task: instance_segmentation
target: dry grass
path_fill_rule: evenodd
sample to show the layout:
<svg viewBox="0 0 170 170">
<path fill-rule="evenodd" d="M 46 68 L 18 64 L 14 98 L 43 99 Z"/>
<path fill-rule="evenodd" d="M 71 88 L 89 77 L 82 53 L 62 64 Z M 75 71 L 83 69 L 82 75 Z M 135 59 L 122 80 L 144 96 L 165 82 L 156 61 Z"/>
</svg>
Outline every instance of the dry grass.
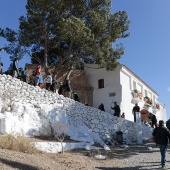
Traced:
<svg viewBox="0 0 170 170">
<path fill-rule="evenodd" d="M 30 139 L 23 136 L 17 136 L 15 137 L 11 135 L 3 135 L 1 136 L 0 137 L 0 148 L 5 149 L 7 149 L 20 152 L 29 153 L 33 154 L 34 153 L 40 153 L 40 151 L 39 151 L 31 144 L 31 140 Z"/>
</svg>

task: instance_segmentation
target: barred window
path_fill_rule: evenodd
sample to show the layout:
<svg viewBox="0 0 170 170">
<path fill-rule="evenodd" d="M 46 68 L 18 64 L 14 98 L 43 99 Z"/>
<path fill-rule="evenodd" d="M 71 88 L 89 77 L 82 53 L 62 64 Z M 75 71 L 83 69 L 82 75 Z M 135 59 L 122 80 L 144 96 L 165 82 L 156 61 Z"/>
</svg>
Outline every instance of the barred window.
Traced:
<svg viewBox="0 0 170 170">
<path fill-rule="evenodd" d="M 101 89 L 99 88 L 104 88 L 104 79 L 99 79 L 98 82 L 98 88 Z"/>
</svg>

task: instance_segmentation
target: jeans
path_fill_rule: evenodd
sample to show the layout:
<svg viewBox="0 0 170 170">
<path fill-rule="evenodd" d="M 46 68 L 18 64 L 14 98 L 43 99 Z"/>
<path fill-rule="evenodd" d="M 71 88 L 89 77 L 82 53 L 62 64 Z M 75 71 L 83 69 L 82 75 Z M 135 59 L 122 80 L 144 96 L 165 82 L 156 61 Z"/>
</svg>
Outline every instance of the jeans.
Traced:
<svg viewBox="0 0 170 170">
<path fill-rule="evenodd" d="M 161 157 L 161 165 L 164 166 L 166 162 L 166 157 L 167 145 L 158 145 L 159 149 L 160 147 Z"/>
</svg>

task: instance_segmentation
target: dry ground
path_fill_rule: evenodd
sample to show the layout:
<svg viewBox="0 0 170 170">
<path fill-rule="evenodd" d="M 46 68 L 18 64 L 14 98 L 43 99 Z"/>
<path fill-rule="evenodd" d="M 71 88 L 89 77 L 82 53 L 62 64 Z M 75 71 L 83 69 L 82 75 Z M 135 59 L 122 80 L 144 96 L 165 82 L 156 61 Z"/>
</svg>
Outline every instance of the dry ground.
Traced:
<svg viewBox="0 0 170 170">
<path fill-rule="evenodd" d="M 66 152 L 63 154 L 51 154 L 43 153 L 31 154 L 18 152 L 4 149 L 0 149 L 0 170 L 39 170 L 120 170 L 125 169 L 129 170 L 148 169 L 160 169 L 160 154 L 158 148 L 153 145 L 155 144 L 148 143 L 138 146 L 139 145 L 134 146 L 130 146 L 130 147 L 126 149 L 124 148 L 120 148 L 120 146 L 112 147 L 110 151 L 103 151 L 105 150 L 95 151 L 75 150 L 70 152 Z M 98 160 L 93 157 L 97 154 L 101 154 L 107 156 L 106 160 Z M 170 162 L 170 156 L 167 152 L 167 162 Z M 147 150 L 148 146 L 152 146 L 152 150 Z M 167 164 L 168 169 L 170 169 L 170 166 Z"/>
</svg>

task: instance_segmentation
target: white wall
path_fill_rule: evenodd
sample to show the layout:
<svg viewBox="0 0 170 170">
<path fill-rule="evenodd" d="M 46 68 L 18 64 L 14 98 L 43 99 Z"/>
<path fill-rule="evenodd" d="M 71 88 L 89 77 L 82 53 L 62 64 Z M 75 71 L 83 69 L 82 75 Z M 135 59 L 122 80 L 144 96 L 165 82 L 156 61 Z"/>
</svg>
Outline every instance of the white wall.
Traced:
<svg viewBox="0 0 170 170">
<path fill-rule="evenodd" d="M 113 113 L 113 111 L 111 108 L 112 101 L 113 102 L 117 102 L 119 105 L 121 102 L 121 94 L 122 88 L 120 84 L 120 79 L 119 72 L 118 68 L 116 71 L 106 71 L 106 69 L 105 68 L 97 69 L 99 67 L 96 65 L 90 64 L 86 64 L 84 68 L 86 74 L 88 78 L 87 79 L 87 85 L 93 87 L 94 87 L 93 94 L 93 107 L 99 108 L 97 107 L 102 103 L 103 103 L 105 107 L 105 111 Z M 104 79 L 104 88 L 98 89 L 98 80 L 100 79 Z M 116 96 L 112 97 L 109 97 L 109 93 L 116 93 Z"/>
<path fill-rule="evenodd" d="M 125 118 L 132 121 L 134 120 L 132 112 L 132 108 L 135 106 L 133 105 L 135 104 L 131 103 L 132 99 L 131 83 L 130 83 L 131 81 L 131 79 L 130 75 L 125 74 L 124 72 L 120 72 L 120 80 L 122 87 L 122 98 L 121 111 L 125 113 Z"/>
<path fill-rule="evenodd" d="M 167 117 L 166 110 L 166 106 L 162 104 L 160 104 L 160 110 L 156 110 L 156 117 L 158 121 L 160 120 L 164 120 L 166 122 L 168 118 Z"/>
</svg>

